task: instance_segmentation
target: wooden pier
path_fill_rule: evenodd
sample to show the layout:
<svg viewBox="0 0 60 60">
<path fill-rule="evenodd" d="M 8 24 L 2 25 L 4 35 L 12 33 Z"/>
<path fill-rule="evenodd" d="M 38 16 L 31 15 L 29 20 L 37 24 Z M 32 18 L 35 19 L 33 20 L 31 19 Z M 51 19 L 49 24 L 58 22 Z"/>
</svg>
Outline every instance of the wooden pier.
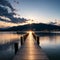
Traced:
<svg viewBox="0 0 60 60">
<path fill-rule="evenodd" d="M 40 47 L 40 45 L 39 47 L 36 41 L 33 37 L 32 33 L 30 32 L 26 39 L 25 43 L 22 45 L 20 49 L 17 53 L 13 59 L 14 60 L 49 60 L 47 56 Z"/>
</svg>

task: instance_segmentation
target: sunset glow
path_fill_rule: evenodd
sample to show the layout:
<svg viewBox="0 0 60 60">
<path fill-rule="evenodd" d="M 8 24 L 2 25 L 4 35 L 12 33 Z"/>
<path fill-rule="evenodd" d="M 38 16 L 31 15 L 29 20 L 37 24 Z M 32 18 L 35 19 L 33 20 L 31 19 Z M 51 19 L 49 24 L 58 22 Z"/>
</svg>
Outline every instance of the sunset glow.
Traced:
<svg viewBox="0 0 60 60">
<path fill-rule="evenodd" d="M 60 0 L 0 0 L 0 60 L 60 60 Z"/>
<path fill-rule="evenodd" d="M 49 0 L 49 1 L 46 0 L 46 1 L 45 0 L 34 0 L 32 1 L 32 0 L 16 0 L 15 2 L 14 0 L 10 0 L 8 2 L 11 3 L 8 6 L 6 4 L 7 8 L 5 6 L 1 6 L 1 8 L 3 7 L 3 8 L 5 7 L 8 10 L 4 12 L 2 12 L 2 15 L 0 15 L 0 18 L 2 18 L 0 19 L 1 20 L 0 22 L 1 24 L 0 24 L 0 27 L 4 26 L 3 27 L 9 27 L 9 26 L 18 26 L 18 25 L 32 24 L 32 23 L 48 23 L 49 24 L 50 22 L 53 22 L 54 23 L 54 22 L 57 22 L 56 24 L 58 25 L 60 25 L 59 21 L 60 22 L 60 13 L 59 12 L 60 12 L 60 7 L 59 7 L 60 6 L 60 3 L 59 2 L 60 2 L 59 0 L 57 1 L 57 0 L 54 1 L 54 0 L 53 1 L 52 0 L 51 1 Z M 5 2 L 7 4 L 7 2 Z M 1 19 L 3 19 L 2 21 Z M 5 15 L 4 14 L 5 14 Z M 2 22 L 2 23 L 1 22 Z"/>
</svg>

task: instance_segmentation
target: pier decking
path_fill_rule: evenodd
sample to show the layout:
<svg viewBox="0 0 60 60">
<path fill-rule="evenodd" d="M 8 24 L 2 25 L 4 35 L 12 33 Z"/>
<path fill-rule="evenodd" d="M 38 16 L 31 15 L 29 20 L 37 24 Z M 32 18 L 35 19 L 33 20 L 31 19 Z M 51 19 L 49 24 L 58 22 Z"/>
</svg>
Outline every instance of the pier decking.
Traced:
<svg viewBox="0 0 60 60">
<path fill-rule="evenodd" d="M 26 39 L 25 43 L 22 45 L 20 49 L 17 53 L 13 59 L 14 60 L 49 60 L 45 53 L 43 51 L 38 45 L 36 41 L 36 39 L 35 41 L 31 32 L 30 32 Z"/>
</svg>

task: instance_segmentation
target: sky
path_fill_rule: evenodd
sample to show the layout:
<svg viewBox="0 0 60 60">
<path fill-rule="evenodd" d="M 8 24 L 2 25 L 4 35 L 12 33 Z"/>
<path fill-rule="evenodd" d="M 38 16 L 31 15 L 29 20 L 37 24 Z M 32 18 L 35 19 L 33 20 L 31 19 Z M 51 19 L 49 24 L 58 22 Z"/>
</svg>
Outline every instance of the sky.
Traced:
<svg viewBox="0 0 60 60">
<path fill-rule="evenodd" d="M 32 19 L 36 19 L 40 20 L 40 17 L 43 18 L 41 17 L 52 18 L 60 19 L 60 0 L 16 0 L 20 3 L 17 5 L 13 4 L 13 1 L 12 3 L 17 10 L 18 10 L 17 13 L 24 17 Z M 10 1 L 11 1 L 12 0 L 10 0 Z"/>
<path fill-rule="evenodd" d="M 14 12 L 19 15 L 19 16 L 16 15 L 16 17 L 18 18 L 18 17 L 22 18 L 22 17 L 26 19 L 28 19 L 26 20 L 27 22 L 25 22 L 26 21 L 21 19 L 21 21 L 23 21 L 24 23 L 27 23 L 27 22 L 29 23 L 29 22 L 32 23 L 33 22 L 33 23 L 41 23 L 42 22 L 43 23 L 55 22 L 55 21 L 58 22 L 58 24 L 60 24 L 59 22 L 60 22 L 60 0 L 7 0 L 15 10 Z M 11 12 L 11 10 L 8 10 L 8 12 Z M 10 25 L 11 24 L 11 22 L 8 25 Z M 14 25 L 18 25 L 14 23 Z M 13 10 L 10 6 L 11 9 Z M 21 24 L 21 23 L 18 23 Z M 5 2 L 5 3 L 7 3 Z M 13 25 L 13 23 L 12 24 Z M 28 21 L 27 20 L 28 20 Z M 19 21 L 20 22 L 20 21 Z M 0 22 L 1 23 L 1 22 Z"/>
</svg>

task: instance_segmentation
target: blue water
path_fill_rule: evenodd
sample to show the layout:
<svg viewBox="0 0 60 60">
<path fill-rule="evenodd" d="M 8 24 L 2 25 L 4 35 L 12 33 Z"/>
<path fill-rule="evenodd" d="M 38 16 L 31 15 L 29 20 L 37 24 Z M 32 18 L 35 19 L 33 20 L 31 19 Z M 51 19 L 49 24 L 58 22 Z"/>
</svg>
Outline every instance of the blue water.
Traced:
<svg viewBox="0 0 60 60">
<path fill-rule="evenodd" d="M 20 40 L 21 34 L 17 34 L 10 32 L 0 32 L 0 60 L 12 60 L 15 55 L 15 50 L 14 45 L 17 41 L 18 45 L 18 50 L 20 48 L 21 44 L 20 45 Z"/>
<path fill-rule="evenodd" d="M 39 34 L 38 33 L 39 39 L 40 44 L 39 44 L 48 57 L 49 59 L 50 60 L 60 60 L 60 35 L 59 34 L 55 35 L 57 34 L 53 35 L 52 34 L 50 35 L 42 35 L 42 36 Z"/>
<path fill-rule="evenodd" d="M 4 33 L 0 33 L 0 60 L 12 60 L 15 55 L 15 51 L 14 44 L 16 41 L 18 44 L 19 49 L 21 47 L 20 40 L 21 34 L 9 33 L 11 32 L 7 33 L 8 32 Z M 54 35 L 50 34 L 52 35 L 45 35 L 41 34 L 43 35 L 37 34 L 39 36 L 39 40 L 40 44 L 39 45 L 48 57 L 49 59 L 50 60 L 60 60 L 60 35 L 56 34 L 58 35 L 52 34 Z"/>
</svg>

